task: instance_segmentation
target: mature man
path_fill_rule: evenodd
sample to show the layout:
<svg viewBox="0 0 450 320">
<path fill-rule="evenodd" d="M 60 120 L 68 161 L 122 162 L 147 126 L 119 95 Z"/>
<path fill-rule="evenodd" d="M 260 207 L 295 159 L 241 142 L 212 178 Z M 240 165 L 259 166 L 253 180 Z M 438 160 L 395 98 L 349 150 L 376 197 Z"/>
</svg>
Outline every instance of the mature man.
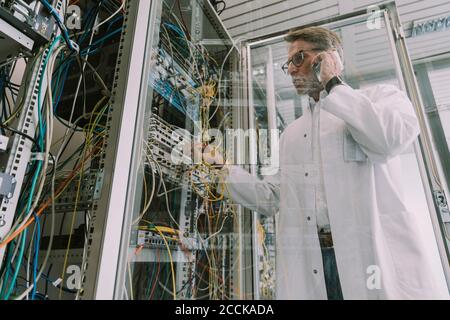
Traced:
<svg viewBox="0 0 450 320">
<path fill-rule="evenodd" d="M 393 86 L 381 85 L 365 90 L 354 90 L 343 82 L 340 77 L 343 69 L 341 61 L 343 55 L 341 42 L 335 33 L 321 27 L 313 27 L 290 32 L 285 39 L 289 44 L 287 63 L 282 68 L 290 75 L 298 93 L 309 95 L 310 105 L 301 117 L 292 123 L 283 133 L 280 140 L 280 169 L 277 175 L 258 179 L 237 166 L 225 165 L 227 193 L 234 201 L 263 214 L 274 215 L 279 212 L 277 231 L 277 299 L 447 299 L 449 295 L 441 266 L 432 259 L 430 253 L 436 246 L 434 239 L 427 237 L 415 213 L 409 210 L 403 198 L 400 183 L 401 169 L 399 155 L 410 147 L 419 134 L 419 126 L 412 106 L 405 94 Z M 219 154 L 205 150 L 204 157 L 208 162 L 220 164 L 223 160 Z M 317 75 L 312 67 L 317 66 Z"/>
</svg>

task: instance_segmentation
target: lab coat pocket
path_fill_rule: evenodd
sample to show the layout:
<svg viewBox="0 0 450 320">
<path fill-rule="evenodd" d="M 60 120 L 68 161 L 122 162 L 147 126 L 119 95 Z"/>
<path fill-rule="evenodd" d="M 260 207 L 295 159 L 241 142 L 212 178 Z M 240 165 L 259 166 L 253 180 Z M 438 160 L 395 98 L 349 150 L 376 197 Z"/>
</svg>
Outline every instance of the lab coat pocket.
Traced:
<svg viewBox="0 0 450 320">
<path fill-rule="evenodd" d="M 367 156 L 363 151 L 360 146 L 354 139 L 348 129 L 346 128 L 344 131 L 344 160 L 347 162 L 353 162 L 366 161 L 368 157 Z"/>
</svg>

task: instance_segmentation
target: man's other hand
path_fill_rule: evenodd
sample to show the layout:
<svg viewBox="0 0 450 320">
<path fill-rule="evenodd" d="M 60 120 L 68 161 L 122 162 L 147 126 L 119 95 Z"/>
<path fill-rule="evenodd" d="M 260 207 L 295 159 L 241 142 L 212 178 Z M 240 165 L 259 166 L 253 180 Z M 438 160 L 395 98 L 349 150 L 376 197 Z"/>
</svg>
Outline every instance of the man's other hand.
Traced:
<svg viewBox="0 0 450 320">
<path fill-rule="evenodd" d="M 198 163 L 198 162 L 203 160 L 205 162 L 211 165 L 224 165 L 225 163 L 223 156 L 216 146 L 212 144 L 208 144 L 204 149 L 202 143 L 195 143 L 194 146 L 193 150 L 194 156 L 194 163 Z"/>
</svg>

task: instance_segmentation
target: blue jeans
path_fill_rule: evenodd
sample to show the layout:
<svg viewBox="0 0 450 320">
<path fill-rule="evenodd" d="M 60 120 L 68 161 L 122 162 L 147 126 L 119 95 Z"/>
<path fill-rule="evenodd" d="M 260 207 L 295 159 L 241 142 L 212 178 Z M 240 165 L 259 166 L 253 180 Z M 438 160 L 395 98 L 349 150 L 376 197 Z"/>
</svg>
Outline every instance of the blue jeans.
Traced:
<svg viewBox="0 0 450 320">
<path fill-rule="evenodd" d="M 321 248 L 323 261 L 324 273 L 328 300 L 343 300 L 343 297 L 339 278 L 334 250 L 333 248 Z"/>
</svg>

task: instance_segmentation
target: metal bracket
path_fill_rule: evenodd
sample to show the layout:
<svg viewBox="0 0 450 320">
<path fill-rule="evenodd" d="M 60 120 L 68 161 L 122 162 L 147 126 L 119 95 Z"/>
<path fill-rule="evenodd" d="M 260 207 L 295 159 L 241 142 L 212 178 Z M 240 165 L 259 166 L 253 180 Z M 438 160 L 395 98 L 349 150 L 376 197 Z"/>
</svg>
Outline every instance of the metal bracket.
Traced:
<svg viewBox="0 0 450 320">
<path fill-rule="evenodd" d="M 102 188 L 103 184 L 104 172 L 103 170 L 100 170 L 98 173 L 95 186 L 94 194 L 93 199 L 95 200 L 99 200 L 100 198 Z"/>
<path fill-rule="evenodd" d="M 434 191 L 434 193 L 435 201 L 439 209 L 439 212 L 443 223 L 445 228 L 446 234 L 450 234 L 450 212 L 445 194 L 441 191 Z"/>
<path fill-rule="evenodd" d="M 406 37 L 402 25 L 396 24 L 393 28 L 394 35 L 396 40 L 401 40 L 406 39 Z"/>
<path fill-rule="evenodd" d="M 404 31 L 403 26 L 399 25 L 396 28 L 396 29 L 398 33 L 398 38 L 401 39 L 405 39 L 406 37 Z"/>
<path fill-rule="evenodd" d="M 449 212 L 449 209 L 447 200 L 445 195 L 444 192 L 440 191 L 434 191 L 434 194 L 436 202 L 441 212 L 444 210 L 448 212 Z M 449 221 L 450 223 L 450 220 Z"/>
<path fill-rule="evenodd" d="M 10 139 L 6 136 L 0 135 L 0 151 L 6 151 L 7 149 L 8 144 L 9 140 Z"/>
<path fill-rule="evenodd" d="M 8 174 L 4 173 L 0 173 L 0 194 L 1 196 L 5 196 L 9 199 L 12 198 L 15 190 L 16 184 L 16 179 L 12 176 Z"/>
</svg>

